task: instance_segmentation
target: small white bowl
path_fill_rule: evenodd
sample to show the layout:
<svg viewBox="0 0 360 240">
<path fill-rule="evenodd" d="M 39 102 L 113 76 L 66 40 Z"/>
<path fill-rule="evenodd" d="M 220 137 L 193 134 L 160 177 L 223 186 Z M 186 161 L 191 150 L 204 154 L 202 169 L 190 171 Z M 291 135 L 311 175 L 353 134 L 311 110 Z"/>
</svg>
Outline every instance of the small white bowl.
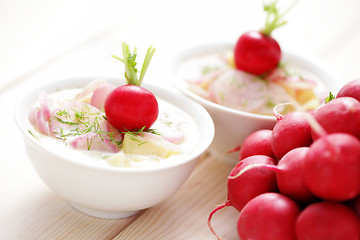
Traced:
<svg viewBox="0 0 360 240">
<path fill-rule="evenodd" d="M 86 78 L 73 78 L 52 82 L 30 90 L 20 99 L 15 108 L 15 119 L 23 135 L 26 148 L 29 157 L 36 172 L 47 186 L 70 203 L 75 208 L 89 215 L 102 218 L 120 218 L 132 215 L 138 211 L 154 206 L 167 198 L 180 188 L 190 175 L 194 168 L 200 155 L 204 153 L 211 143 L 214 135 L 214 126 L 211 118 L 205 109 L 200 105 L 176 91 L 170 91 L 155 85 L 144 83 L 143 86 L 153 92 L 154 95 L 167 101 L 183 110 L 193 118 L 199 130 L 200 139 L 197 145 L 186 157 L 174 164 L 151 169 L 126 168 L 107 166 L 95 166 L 77 161 L 69 157 L 65 157 L 43 145 L 28 132 L 27 113 L 35 102 L 40 91 L 53 92 L 60 89 L 83 87 L 94 78 L 84 77 Z M 119 85 L 124 81 L 116 78 L 106 78 L 112 83 Z"/>
<path fill-rule="evenodd" d="M 245 138 L 253 132 L 262 129 L 272 129 L 276 122 L 275 117 L 245 112 L 220 105 L 210 101 L 200 96 L 189 90 L 188 85 L 178 74 L 178 68 L 183 61 L 208 54 L 217 53 L 221 53 L 233 49 L 233 45 L 229 43 L 215 43 L 189 47 L 179 51 L 171 64 L 171 70 L 173 74 L 172 78 L 174 86 L 186 95 L 200 103 L 210 113 L 215 125 L 215 136 L 212 144 L 208 150 L 214 157 L 232 165 L 236 164 L 239 160 L 238 152 L 232 153 L 225 153 L 228 151 L 242 144 Z M 336 91 L 341 85 L 336 76 L 331 70 L 325 67 L 323 63 L 316 59 L 303 56 L 283 50 L 282 62 L 284 60 L 315 76 L 321 82 L 331 91 Z"/>
</svg>

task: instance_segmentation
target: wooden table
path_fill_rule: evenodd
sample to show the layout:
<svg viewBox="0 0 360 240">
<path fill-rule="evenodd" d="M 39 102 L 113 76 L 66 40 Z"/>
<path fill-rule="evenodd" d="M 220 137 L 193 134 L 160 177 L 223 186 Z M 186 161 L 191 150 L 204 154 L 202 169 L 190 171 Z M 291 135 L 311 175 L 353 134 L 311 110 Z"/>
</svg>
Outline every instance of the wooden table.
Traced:
<svg viewBox="0 0 360 240">
<path fill-rule="evenodd" d="M 167 239 L 215 239 L 207 227 L 207 218 L 210 211 L 226 199 L 226 180 L 231 167 L 206 154 L 202 156 L 192 175 L 179 191 L 166 201 L 126 219 L 99 219 L 82 214 L 48 189 L 35 173 L 26 154 L 22 139 L 13 118 L 13 104 L 20 95 L 35 83 L 48 81 L 71 76 L 123 76 L 122 65 L 111 58 L 111 54 L 121 54 L 121 42 L 125 41 L 134 46 L 139 46 L 139 54 L 151 44 L 158 48 L 145 81 L 158 82 L 169 87 L 171 75 L 169 63 L 177 49 L 194 43 L 232 41 L 242 32 L 261 27 L 264 17 L 261 11 L 261 1 L 231 0 L 218 1 L 194 0 L 175 1 L 171 0 L 103 1 L 68 0 L 45 3 L 39 0 L 23 1 L 4 0 L 0 5 L 0 108 L 2 113 L 0 123 L 0 239 Z M 314 0 L 302 0 L 287 16 L 288 24 L 274 33 L 282 47 L 318 57 L 339 74 L 339 81 L 346 82 L 359 77 L 360 35 L 360 2 L 353 0 L 336 1 Z M 213 224 L 218 233 L 226 239 L 237 239 L 236 224 L 238 213 L 230 207 L 215 214 Z"/>
</svg>

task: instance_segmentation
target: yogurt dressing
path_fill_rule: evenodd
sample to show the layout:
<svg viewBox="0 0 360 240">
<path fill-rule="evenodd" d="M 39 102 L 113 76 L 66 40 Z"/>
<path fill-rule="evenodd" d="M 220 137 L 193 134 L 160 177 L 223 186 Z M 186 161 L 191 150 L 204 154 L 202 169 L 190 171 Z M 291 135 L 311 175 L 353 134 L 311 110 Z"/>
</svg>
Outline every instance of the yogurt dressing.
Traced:
<svg viewBox="0 0 360 240">
<path fill-rule="evenodd" d="M 41 96 L 39 101 L 35 103 L 34 108 L 30 111 L 28 120 L 29 130 L 45 147 L 59 154 L 80 162 L 96 166 L 107 166 L 137 168 L 150 168 L 172 164 L 179 161 L 192 152 L 198 143 L 199 139 L 199 135 L 198 130 L 194 121 L 188 114 L 176 106 L 162 99 L 158 98 L 159 112 L 158 118 L 151 128 L 157 134 L 147 133 L 138 135 L 147 137 L 143 142 L 135 143 L 144 149 L 140 154 L 129 152 L 125 153 L 123 143 L 122 135 L 115 129 L 110 126 L 107 130 L 115 133 L 113 139 L 108 141 L 106 148 L 98 147 L 97 142 L 102 143 L 101 138 L 97 138 L 90 146 L 88 139 L 82 142 L 78 141 L 79 135 L 83 134 L 87 131 L 88 127 L 84 127 L 81 131 L 77 130 L 77 134 L 73 136 L 65 134 L 61 135 L 54 131 L 54 126 L 63 125 L 64 119 L 60 120 L 53 118 L 61 112 L 64 112 L 64 106 L 76 106 L 77 109 L 78 104 L 86 104 L 86 109 L 88 108 L 88 99 L 83 102 L 74 100 L 83 89 L 67 89 L 48 94 L 46 96 L 46 104 L 51 115 L 49 123 L 47 125 L 50 129 L 50 134 L 39 131 L 38 124 L 34 124 L 34 120 L 44 108 Z M 89 105 L 90 110 L 83 110 L 79 111 L 98 118 L 102 129 L 103 124 L 108 124 L 104 117 L 104 112 Z M 84 149 L 74 149 L 74 143 L 76 139 L 77 146 L 86 145 Z M 66 111 L 72 115 L 71 121 L 75 118 L 75 113 L 71 113 L 71 107 Z M 152 142 L 148 149 L 151 153 L 147 153 L 147 148 L 143 147 Z M 136 144 L 129 141 L 131 146 Z M 67 132 L 74 132 L 72 128 Z M 170 152 L 165 156 L 163 152 Z M 103 135 L 107 138 L 107 132 Z"/>
<path fill-rule="evenodd" d="M 289 63 L 286 63 L 265 76 L 257 76 L 235 69 L 231 50 L 223 52 L 207 54 L 197 57 L 184 60 L 180 65 L 178 69 L 178 75 L 182 80 L 186 82 L 186 87 L 194 93 L 212 102 L 234 109 L 247 112 L 268 115 L 273 115 L 273 108 L 277 105 L 296 101 L 305 109 L 309 110 L 317 108 L 321 104 L 324 97 L 326 95 L 325 88 L 317 78 L 312 74 Z"/>
</svg>

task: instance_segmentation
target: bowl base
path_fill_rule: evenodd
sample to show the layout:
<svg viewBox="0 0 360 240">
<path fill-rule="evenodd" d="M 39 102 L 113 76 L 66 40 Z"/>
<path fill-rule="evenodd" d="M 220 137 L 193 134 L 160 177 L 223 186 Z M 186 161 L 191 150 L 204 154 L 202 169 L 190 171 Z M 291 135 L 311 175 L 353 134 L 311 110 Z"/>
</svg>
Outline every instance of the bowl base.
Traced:
<svg viewBox="0 0 360 240">
<path fill-rule="evenodd" d="M 98 218 L 111 219 L 124 218 L 129 217 L 139 212 L 140 211 L 131 211 L 115 212 L 111 212 L 95 210 L 83 207 L 73 203 L 70 203 L 71 206 L 77 210 L 81 212 L 90 216 L 96 217 Z"/>
</svg>

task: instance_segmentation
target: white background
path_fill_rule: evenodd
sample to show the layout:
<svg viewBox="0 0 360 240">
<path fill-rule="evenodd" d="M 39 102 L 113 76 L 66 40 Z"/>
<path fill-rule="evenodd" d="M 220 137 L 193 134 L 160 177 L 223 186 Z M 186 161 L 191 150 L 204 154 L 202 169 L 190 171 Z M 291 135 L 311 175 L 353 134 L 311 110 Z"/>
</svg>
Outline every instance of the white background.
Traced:
<svg viewBox="0 0 360 240">
<path fill-rule="evenodd" d="M 265 17 L 261 0 L 184 0 L 180 1 L 168 0 L 154 0 L 150 1 L 140 0 L 129 1 L 121 0 L 105 0 L 101 1 L 89 0 L 0 0 L 0 88 L 35 77 L 49 81 L 59 77 L 75 75 L 122 75 L 123 66 L 110 57 L 111 54 L 120 54 L 121 44 L 125 40 L 132 46 L 138 45 L 140 55 L 152 44 L 158 49 L 150 70 L 157 73 L 151 74 L 152 79 L 166 81 L 167 63 L 178 49 L 190 44 L 197 43 L 222 41 L 235 42 L 238 36 L 245 31 L 262 28 Z M 360 53 L 360 27 L 360 0 L 300 0 L 294 8 L 286 15 L 287 25 L 276 30 L 273 34 L 283 48 L 319 58 L 340 74 L 341 81 L 349 81 L 359 76 L 357 60 Z M 293 1 L 283 0 L 278 3 L 283 10 L 290 5 Z"/>
</svg>

